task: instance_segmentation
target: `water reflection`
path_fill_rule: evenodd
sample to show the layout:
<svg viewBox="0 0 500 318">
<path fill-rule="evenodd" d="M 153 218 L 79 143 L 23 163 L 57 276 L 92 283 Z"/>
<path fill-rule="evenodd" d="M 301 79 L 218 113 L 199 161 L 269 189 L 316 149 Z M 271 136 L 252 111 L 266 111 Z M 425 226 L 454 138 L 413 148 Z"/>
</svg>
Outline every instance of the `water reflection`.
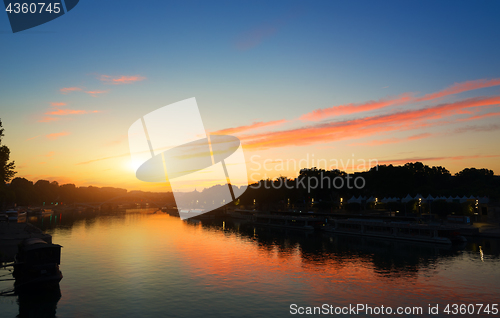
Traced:
<svg viewBox="0 0 500 318">
<path fill-rule="evenodd" d="M 298 253 L 304 264 L 313 264 L 317 266 L 332 266 L 340 267 L 347 266 L 354 259 L 359 259 L 373 264 L 375 273 L 382 276 L 391 277 L 405 276 L 410 277 L 418 275 L 419 270 L 432 270 L 439 261 L 461 255 L 462 251 L 466 248 L 465 244 L 461 246 L 441 245 L 364 237 L 332 234 L 326 234 L 268 227 L 262 227 L 225 220 L 226 221 L 203 221 L 201 227 L 210 231 L 222 231 L 228 235 L 233 235 L 253 241 L 263 250 L 271 251 L 275 249 L 282 257 Z"/>
<path fill-rule="evenodd" d="M 38 219 L 35 224 L 54 235 L 54 242 L 63 245 L 61 268 L 65 275 L 61 283 L 63 299 L 56 303 L 58 315 L 72 317 L 82 313 L 86 316 L 157 316 L 167 313 L 175 317 L 198 316 L 202 314 L 206 317 L 234 316 L 242 310 L 250 316 L 289 316 L 288 306 L 293 302 L 309 305 L 363 303 L 388 306 L 440 304 L 451 301 L 472 302 L 493 302 L 500 291 L 496 283 L 500 249 L 497 240 L 480 239 L 471 241 L 462 247 L 440 246 L 352 236 L 334 235 L 328 236 L 321 233 L 255 226 L 226 219 L 186 222 L 162 213 L 153 214 L 154 210 L 129 210 L 121 213 L 94 215 L 76 214 L 50 219 Z"/>
</svg>

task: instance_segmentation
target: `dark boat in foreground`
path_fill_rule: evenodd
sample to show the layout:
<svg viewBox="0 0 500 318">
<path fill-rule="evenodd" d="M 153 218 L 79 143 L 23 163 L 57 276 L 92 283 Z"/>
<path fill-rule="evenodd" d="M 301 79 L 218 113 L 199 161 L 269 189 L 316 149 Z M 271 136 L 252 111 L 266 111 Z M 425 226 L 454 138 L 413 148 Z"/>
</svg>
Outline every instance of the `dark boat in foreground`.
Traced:
<svg viewBox="0 0 500 318">
<path fill-rule="evenodd" d="M 14 286 L 16 290 L 22 290 L 28 288 L 42 288 L 54 286 L 58 286 L 59 281 L 64 277 L 59 269 L 61 252 L 61 245 L 48 243 L 42 239 L 36 238 L 30 238 L 24 240 L 19 246 L 19 250 L 15 259 L 13 275 L 15 279 Z"/>
</svg>

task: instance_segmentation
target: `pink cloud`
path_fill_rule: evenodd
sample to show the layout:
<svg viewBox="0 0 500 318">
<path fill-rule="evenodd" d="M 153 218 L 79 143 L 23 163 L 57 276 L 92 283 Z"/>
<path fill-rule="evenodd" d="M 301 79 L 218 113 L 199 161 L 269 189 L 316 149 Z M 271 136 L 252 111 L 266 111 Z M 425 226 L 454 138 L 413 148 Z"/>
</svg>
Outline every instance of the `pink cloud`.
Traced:
<svg viewBox="0 0 500 318">
<path fill-rule="evenodd" d="M 390 106 L 403 104 L 408 102 L 412 100 L 412 96 L 408 93 L 404 93 L 395 98 L 390 98 L 380 99 L 377 101 L 369 101 L 364 103 L 358 104 L 354 104 L 352 103 L 344 105 L 335 106 L 328 108 L 322 109 L 318 109 L 311 112 L 305 114 L 300 117 L 301 120 L 315 121 L 320 120 L 324 118 L 336 116 L 341 115 L 350 114 L 374 110 Z"/>
<path fill-rule="evenodd" d="M 76 87 L 69 87 L 65 88 L 61 88 L 60 91 L 61 93 L 66 94 L 70 92 L 77 91 L 82 91 L 82 88 Z"/>
<path fill-rule="evenodd" d="M 63 115 L 80 114 L 86 114 L 87 112 L 88 111 L 80 110 L 63 109 L 59 109 L 55 111 L 50 111 L 44 114 L 51 115 Z"/>
<path fill-rule="evenodd" d="M 236 134 L 241 132 L 255 129 L 265 127 L 281 125 L 287 121 L 283 119 L 284 120 L 280 120 L 265 122 L 255 122 L 250 125 L 242 126 L 231 128 L 229 128 L 221 130 L 214 132 L 214 134 Z"/>
<path fill-rule="evenodd" d="M 300 117 L 301 120 L 312 121 L 317 121 L 325 118 L 374 110 L 380 109 L 392 106 L 407 104 L 413 102 L 419 102 L 433 100 L 439 98 L 472 90 L 500 85 L 500 79 L 493 79 L 489 80 L 483 79 L 470 81 L 461 83 L 457 83 L 445 89 L 435 93 L 425 95 L 418 98 L 414 97 L 414 93 L 404 93 L 396 97 L 391 97 L 380 99 L 377 101 L 370 101 L 357 104 L 349 103 L 351 104 L 340 105 L 322 109 L 318 109 L 305 114 Z"/>
<path fill-rule="evenodd" d="M 59 133 L 54 133 L 46 135 L 46 139 L 47 138 L 51 140 L 54 140 L 59 138 L 60 137 L 65 136 L 70 134 L 67 132 L 61 132 Z"/>
<path fill-rule="evenodd" d="M 45 116 L 46 117 L 42 117 L 39 121 L 38 119 L 38 122 L 51 122 L 60 120 L 60 118 L 53 117 L 49 117 Z"/>
<path fill-rule="evenodd" d="M 404 138 L 393 138 L 382 140 L 377 140 L 365 143 L 356 143 L 348 145 L 350 146 L 377 146 L 385 144 L 389 144 L 398 143 L 416 140 L 426 138 L 432 136 L 432 134 L 430 133 L 423 133 Z"/>
<path fill-rule="evenodd" d="M 468 121 L 475 120 L 492 117 L 500 115 L 500 112 L 491 112 L 493 113 L 489 113 L 473 116 L 467 118 L 461 119 L 459 120 L 461 121 Z"/>
<path fill-rule="evenodd" d="M 40 135 L 26 139 L 26 141 L 32 140 L 37 138 L 41 136 L 42 135 Z"/>
<path fill-rule="evenodd" d="M 52 107 L 59 107 L 66 106 L 67 104 L 63 102 L 53 102 L 51 103 L 50 103 Z"/>
<path fill-rule="evenodd" d="M 264 148 L 290 146 L 299 146 L 313 144 L 323 142 L 329 142 L 354 138 L 359 138 L 390 131 L 400 131 L 427 127 L 443 123 L 433 123 L 428 121 L 438 120 L 456 114 L 461 110 L 469 108 L 488 106 L 500 103 L 500 96 L 493 97 L 481 97 L 471 98 L 453 103 L 448 103 L 416 110 L 403 111 L 391 114 L 367 117 L 339 122 L 333 122 L 308 126 L 300 128 L 261 134 L 245 135 L 240 138 L 245 141 L 244 147 L 249 148 Z"/>
<path fill-rule="evenodd" d="M 126 76 L 114 77 L 107 75 L 101 75 L 99 79 L 102 81 L 106 83 L 113 84 L 128 84 L 144 80 L 146 77 L 138 75 L 130 76 Z"/>
<path fill-rule="evenodd" d="M 96 90 L 92 91 L 86 91 L 84 92 L 94 97 L 98 97 L 99 94 L 104 94 L 108 92 L 107 90 Z"/>
<path fill-rule="evenodd" d="M 416 99 L 417 102 L 422 101 L 426 101 L 450 95 L 472 90 L 500 85 L 500 78 L 492 79 L 491 80 L 483 79 L 468 81 L 460 83 L 456 83 L 449 87 L 445 89 L 435 93 L 427 94 L 422 97 Z"/>
</svg>

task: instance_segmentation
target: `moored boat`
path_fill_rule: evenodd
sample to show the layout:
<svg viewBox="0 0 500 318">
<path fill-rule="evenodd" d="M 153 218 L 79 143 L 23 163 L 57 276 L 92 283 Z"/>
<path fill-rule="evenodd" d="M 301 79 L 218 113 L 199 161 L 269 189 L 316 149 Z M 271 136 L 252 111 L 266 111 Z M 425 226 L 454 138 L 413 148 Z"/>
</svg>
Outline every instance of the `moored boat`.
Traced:
<svg viewBox="0 0 500 318">
<path fill-rule="evenodd" d="M 184 220 L 185 219 L 197 216 L 202 214 L 206 211 L 203 209 L 181 209 L 180 211 L 179 209 L 179 214 L 180 218 Z"/>
<path fill-rule="evenodd" d="M 394 222 L 372 219 L 355 219 L 343 219 L 331 220 L 329 225 L 324 227 L 325 231 L 336 233 L 376 237 L 405 240 L 445 244 L 460 243 L 466 242 L 465 238 L 459 234 L 455 228 L 438 225 L 418 224 L 407 222 Z"/>
<path fill-rule="evenodd" d="M 14 269 L 13 275 L 15 279 L 14 287 L 19 290 L 28 288 L 45 287 L 57 286 L 63 276 L 59 269 L 61 252 L 61 246 L 57 244 L 51 244 L 39 238 L 30 238 L 24 240 L 19 246 L 19 250 L 15 258 Z"/>
<path fill-rule="evenodd" d="M 19 219 L 24 218 L 24 220 L 26 216 L 26 212 L 24 211 L 19 211 L 15 209 L 10 209 L 12 210 L 8 210 L 4 213 L 7 215 L 8 221 L 12 221 L 17 222 L 18 220 Z"/>
</svg>

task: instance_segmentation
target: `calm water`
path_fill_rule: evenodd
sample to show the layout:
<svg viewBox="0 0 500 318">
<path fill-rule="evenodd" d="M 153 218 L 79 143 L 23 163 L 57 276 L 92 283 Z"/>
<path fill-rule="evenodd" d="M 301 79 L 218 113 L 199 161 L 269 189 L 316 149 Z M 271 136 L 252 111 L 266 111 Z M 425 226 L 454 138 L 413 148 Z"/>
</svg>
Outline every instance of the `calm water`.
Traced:
<svg viewBox="0 0 500 318">
<path fill-rule="evenodd" d="M 146 210 L 130 210 L 125 213 L 77 219 L 71 217 L 31 221 L 53 235 L 53 242 L 63 245 L 61 267 L 64 277 L 60 284 L 60 296 L 56 293 L 37 298 L 0 297 L 0 317 L 28 316 L 33 317 L 206 317 L 275 317 L 290 316 L 290 305 L 307 306 L 363 304 L 374 306 L 420 306 L 424 308 L 424 315 L 412 315 L 416 317 L 429 316 L 426 312 L 429 304 L 440 304 L 440 310 L 446 303 L 500 303 L 500 243 L 495 240 L 481 240 L 469 243 L 460 249 L 437 248 L 432 246 L 346 236 L 324 236 L 314 233 L 288 232 L 279 229 L 255 227 L 226 220 L 197 223 L 189 223 L 163 213 L 153 214 Z M 0 282 L 0 290 L 9 287 L 13 282 Z"/>
</svg>

